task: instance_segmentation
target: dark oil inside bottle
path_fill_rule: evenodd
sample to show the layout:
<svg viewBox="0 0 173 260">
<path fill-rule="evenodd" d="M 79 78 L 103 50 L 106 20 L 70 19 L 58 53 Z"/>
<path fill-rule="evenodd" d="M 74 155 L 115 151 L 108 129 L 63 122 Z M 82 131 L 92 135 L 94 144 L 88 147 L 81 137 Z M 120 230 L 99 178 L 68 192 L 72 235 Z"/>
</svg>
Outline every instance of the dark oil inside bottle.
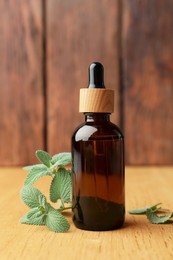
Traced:
<svg viewBox="0 0 173 260">
<path fill-rule="evenodd" d="M 124 186 L 124 176 L 123 137 L 119 129 L 108 120 L 109 115 L 97 115 L 96 114 L 94 120 L 89 120 L 74 133 L 72 140 L 73 172 L 73 221 L 78 228 L 89 230 L 109 230 L 118 228 L 122 226 L 124 222 L 125 209 Z"/>
</svg>

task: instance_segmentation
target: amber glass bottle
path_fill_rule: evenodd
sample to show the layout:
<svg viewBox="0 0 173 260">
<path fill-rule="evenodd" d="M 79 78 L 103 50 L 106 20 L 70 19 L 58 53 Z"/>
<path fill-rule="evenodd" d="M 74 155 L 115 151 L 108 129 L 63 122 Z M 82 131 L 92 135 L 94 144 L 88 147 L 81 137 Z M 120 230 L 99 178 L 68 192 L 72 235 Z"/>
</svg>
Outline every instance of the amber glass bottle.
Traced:
<svg viewBox="0 0 173 260">
<path fill-rule="evenodd" d="M 103 66 L 99 63 L 96 62 L 91 64 L 89 69 L 90 81 L 89 87 L 86 89 L 81 89 L 80 98 L 80 112 L 84 112 L 85 116 L 85 122 L 77 128 L 72 137 L 73 186 L 73 220 L 75 225 L 79 228 L 89 230 L 109 230 L 118 228 L 122 226 L 124 222 L 125 207 L 124 180 L 124 147 L 123 136 L 120 130 L 117 126 L 110 122 L 110 114 L 113 110 L 113 91 L 105 88 L 103 80 Z"/>
</svg>

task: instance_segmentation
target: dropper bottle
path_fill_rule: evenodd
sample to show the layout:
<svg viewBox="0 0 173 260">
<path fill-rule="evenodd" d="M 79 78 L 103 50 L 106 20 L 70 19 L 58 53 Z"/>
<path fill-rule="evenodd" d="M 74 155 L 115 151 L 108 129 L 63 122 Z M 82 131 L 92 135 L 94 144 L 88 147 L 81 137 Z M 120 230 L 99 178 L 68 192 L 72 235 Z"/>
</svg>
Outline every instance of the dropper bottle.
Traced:
<svg viewBox="0 0 173 260">
<path fill-rule="evenodd" d="M 114 108 L 114 91 L 108 88 L 105 88 L 104 81 L 104 69 L 102 64 L 94 61 L 89 68 L 89 83 L 88 88 L 84 88 L 80 90 L 80 98 L 79 111 L 84 113 L 85 117 L 85 122 L 76 129 L 72 137 L 72 161 L 73 183 L 73 192 L 72 196 L 73 212 L 73 221 L 77 228 L 88 230 L 95 230 L 99 231 L 116 229 L 121 227 L 124 223 L 125 207 L 124 173 L 124 139 L 120 130 L 117 126 L 110 122 L 110 113 L 112 113 Z"/>
</svg>

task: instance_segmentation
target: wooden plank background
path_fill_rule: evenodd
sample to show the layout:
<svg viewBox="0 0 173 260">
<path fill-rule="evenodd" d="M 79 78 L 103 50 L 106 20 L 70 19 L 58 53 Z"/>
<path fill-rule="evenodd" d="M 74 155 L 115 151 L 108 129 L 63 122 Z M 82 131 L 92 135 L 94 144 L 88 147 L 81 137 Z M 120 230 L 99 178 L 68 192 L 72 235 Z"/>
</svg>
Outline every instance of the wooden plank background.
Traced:
<svg viewBox="0 0 173 260">
<path fill-rule="evenodd" d="M 126 157 L 127 163 L 140 165 L 151 164 L 155 164 L 160 165 L 173 163 L 173 73 L 173 35 L 172 31 L 173 25 L 173 1 L 169 0 L 161 1 L 163 0 L 128 1 L 126 0 L 123 9 L 123 35 L 122 39 L 123 47 L 123 65 L 124 87 L 124 119 L 126 139 Z"/>
<path fill-rule="evenodd" d="M 1 22 L 0 27 L 0 165 L 23 165 L 35 163 L 34 155 L 35 149 L 47 149 L 51 154 L 63 151 L 70 151 L 70 139 L 73 131 L 83 120 L 83 115 L 78 113 L 79 89 L 88 85 L 88 66 L 93 61 L 99 61 L 103 63 L 106 71 L 105 79 L 106 85 L 115 89 L 115 112 L 111 118 L 113 122 L 118 124 L 123 129 L 126 140 L 126 163 L 133 165 L 158 165 L 173 164 L 173 107 L 172 103 L 173 95 L 173 36 L 172 32 L 173 24 L 173 4 L 171 0 L 160 1 L 150 0 L 141 1 L 137 0 L 130 1 L 124 0 L 76 0 L 72 1 L 68 0 L 29 0 L 1 0 L 0 5 Z"/>
<path fill-rule="evenodd" d="M 1 18 L 0 27 L 0 165 L 21 165 L 30 163 L 34 161 L 34 151 L 39 148 L 44 148 L 44 102 L 43 93 L 42 70 L 42 58 L 43 54 L 42 43 L 42 33 L 43 29 L 42 20 L 42 0 L 33 1 L 21 0 L 16 1 L 10 0 L 0 0 L 0 14 Z"/>
<path fill-rule="evenodd" d="M 47 3 L 47 81 L 48 126 L 48 150 L 52 153 L 70 149 L 70 140 L 72 133 L 77 126 L 84 121 L 84 115 L 79 114 L 78 106 L 79 100 L 79 89 L 88 86 L 88 66 L 93 61 L 99 61 L 103 63 L 106 71 L 105 80 L 107 85 L 117 89 L 117 93 L 115 101 L 115 109 L 116 113 L 112 116 L 114 121 L 118 121 L 119 113 L 118 86 L 119 84 L 118 65 L 118 5 L 117 1 L 109 0 L 109 4 L 104 0 L 85 0 L 81 1 L 77 0 L 70 1 L 50 0 Z"/>
</svg>

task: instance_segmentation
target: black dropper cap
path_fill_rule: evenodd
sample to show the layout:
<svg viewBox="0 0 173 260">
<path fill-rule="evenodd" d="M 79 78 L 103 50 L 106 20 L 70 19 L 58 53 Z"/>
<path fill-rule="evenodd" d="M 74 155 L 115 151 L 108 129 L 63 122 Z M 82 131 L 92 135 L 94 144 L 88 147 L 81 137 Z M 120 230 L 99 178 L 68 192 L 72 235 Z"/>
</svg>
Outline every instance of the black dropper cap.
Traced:
<svg viewBox="0 0 173 260">
<path fill-rule="evenodd" d="M 114 92 L 111 88 L 106 88 L 104 84 L 104 68 L 102 64 L 98 62 L 93 62 L 89 67 L 89 81 L 88 88 L 81 88 L 80 91 L 79 107 L 79 111 L 85 113 L 112 113 L 114 110 Z"/>
<path fill-rule="evenodd" d="M 93 62 L 89 67 L 89 83 L 88 88 L 105 88 L 104 81 L 104 68 L 102 64 L 98 62 Z"/>
</svg>

